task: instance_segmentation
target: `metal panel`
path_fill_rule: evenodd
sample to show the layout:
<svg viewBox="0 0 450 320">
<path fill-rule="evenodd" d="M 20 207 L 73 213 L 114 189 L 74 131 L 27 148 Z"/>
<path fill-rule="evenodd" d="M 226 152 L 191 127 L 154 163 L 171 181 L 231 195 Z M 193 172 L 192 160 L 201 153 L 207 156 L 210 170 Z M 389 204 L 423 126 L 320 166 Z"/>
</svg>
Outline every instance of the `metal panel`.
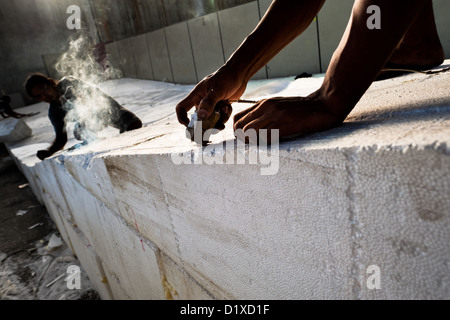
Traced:
<svg viewBox="0 0 450 320">
<path fill-rule="evenodd" d="M 120 67 L 123 72 L 123 76 L 126 78 L 136 78 L 137 76 L 136 68 L 134 60 L 133 48 L 131 40 L 129 39 L 124 39 L 117 42 L 120 59 Z"/>
<path fill-rule="evenodd" d="M 133 46 L 134 60 L 136 68 L 137 78 L 140 79 L 144 79 L 153 80 L 153 72 L 149 54 L 148 49 L 146 37 L 145 35 L 141 35 L 136 37 L 131 38 L 132 44 Z"/>
<path fill-rule="evenodd" d="M 161 81 L 166 81 L 173 82 L 173 78 L 170 61 L 164 29 L 154 31 L 146 35 L 149 54 L 152 63 L 154 80 Z"/>
<path fill-rule="evenodd" d="M 198 80 L 196 74 L 195 65 L 192 50 L 187 22 L 184 22 L 165 28 L 166 34 L 167 42 L 174 80 L 175 83 L 186 84 L 196 83 Z"/>
<path fill-rule="evenodd" d="M 199 81 L 222 66 L 225 61 L 221 39 L 217 13 L 213 13 L 190 21 L 188 23 L 190 33 L 192 48 L 198 77 Z"/>
</svg>

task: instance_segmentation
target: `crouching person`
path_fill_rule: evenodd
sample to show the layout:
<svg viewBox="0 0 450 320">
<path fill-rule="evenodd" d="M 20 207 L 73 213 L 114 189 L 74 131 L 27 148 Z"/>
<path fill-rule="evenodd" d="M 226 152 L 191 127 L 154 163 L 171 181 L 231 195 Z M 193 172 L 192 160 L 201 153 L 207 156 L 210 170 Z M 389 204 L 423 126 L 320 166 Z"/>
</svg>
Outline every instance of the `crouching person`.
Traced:
<svg viewBox="0 0 450 320">
<path fill-rule="evenodd" d="M 38 151 L 37 156 L 41 161 L 51 156 L 58 151 L 63 149 L 68 140 L 66 128 L 66 124 L 70 122 L 75 122 L 74 136 L 78 140 L 88 143 L 95 134 L 108 126 L 119 129 L 121 133 L 141 128 L 143 123 L 135 114 L 123 107 L 115 100 L 103 92 L 98 88 L 73 77 L 67 77 L 57 81 L 40 73 L 36 73 L 29 76 L 25 83 L 25 88 L 28 95 L 42 102 L 46 102 L 50 104 L 48 112 L 48 116 L 55 130 L 56 138 L 48 149 Z"/>
</svg>

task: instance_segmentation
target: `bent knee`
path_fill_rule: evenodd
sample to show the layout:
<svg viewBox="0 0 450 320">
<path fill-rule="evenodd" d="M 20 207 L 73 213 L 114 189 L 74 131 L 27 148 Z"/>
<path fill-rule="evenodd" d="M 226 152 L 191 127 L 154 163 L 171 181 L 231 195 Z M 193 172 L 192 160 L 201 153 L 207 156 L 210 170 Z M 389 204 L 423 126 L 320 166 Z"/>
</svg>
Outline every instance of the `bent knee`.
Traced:
<svg viewBox="0 0 450 320">
<path fill-rule="evenodd" d="M 130 131 L 142 128 L 142 124 L 143 125 L 141 120 L 137 118 L 135 120 L 127 125 L 126 131 Z"/>
<path fill-rule="evenodd" d="M 132 120 L 127 122 L 128 123 L 123 123 L 120 127 L 120 133 L 122 133 L 128 131 L 136 130 L 142 128 L 143 125 L 141 120 L 137 117 Z"/>
</svg>

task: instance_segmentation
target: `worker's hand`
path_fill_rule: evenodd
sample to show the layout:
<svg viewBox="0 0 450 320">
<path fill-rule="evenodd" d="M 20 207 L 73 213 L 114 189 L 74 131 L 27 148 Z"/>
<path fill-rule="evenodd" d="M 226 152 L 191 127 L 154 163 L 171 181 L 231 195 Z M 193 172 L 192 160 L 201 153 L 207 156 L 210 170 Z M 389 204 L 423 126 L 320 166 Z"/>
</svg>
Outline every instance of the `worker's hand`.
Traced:
<svg viewBox="0 0 450 320">
<path fill-rule="evenodd" d="M 243 81 L 239 75 L 231 71 L 225 66 L 214 73 L 206 77 L 191 91 L 189 95 L 176 106 L 176 109 L 178 120 L 183 125 L 188 126 L 190 121 L 186 113 L 195 106 L 198 111 L 198 120 L 205 120 L 209 118 L 218 102 L 222 101 L 239 99 L 245 91 L 247 83 Z M 224 107 L 220 108 L 221 118 L 226 121 L 231 117 L 232 108 Z"/>
<path fill-rule="evenodd" d="M 258 134 L 262 128 L 270 130 L 279 129 L 279 138 L 284 138 L 326 130 L 337 126 L 342 123 L 343 119 L 332 113 L 328 107 L 319 99 L 312 97 L 288 97 L 286 98 L 274 98 L 260 101 L 252 107 L 239 113 L 234 116 L 234 128 L 236 137 L 248 143 L 247 138 L 243 135 L 248 129 L 254 129 Z M 271 137 L 270 132 L 268 132 L 268 142 L 270 143 Z"/>
<path fill-rule="evenodd" d="M 44 160 L 52 155 L 52 153 L 50 151 L 46 150 L 42 150 L 38 151 L 36 156 L 41 160 L 43 161 Z"/>
</svg>

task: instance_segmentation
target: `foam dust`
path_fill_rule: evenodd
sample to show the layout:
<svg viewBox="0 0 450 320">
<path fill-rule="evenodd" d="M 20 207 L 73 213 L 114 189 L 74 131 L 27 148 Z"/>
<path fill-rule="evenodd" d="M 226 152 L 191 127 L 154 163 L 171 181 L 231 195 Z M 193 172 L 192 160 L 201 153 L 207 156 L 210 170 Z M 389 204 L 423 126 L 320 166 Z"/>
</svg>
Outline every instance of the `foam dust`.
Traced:
<svg viewBox="0 0 450 320">
<path fill-rule="evenodd" d="M 119 77 L 120 71 L 110 66 L 106 68 L 100 63 L 96 53 L 96 46 L 86 35 L 80 35 L 75 39 L 71 40 L 55 65 L 57 72 L 64 78 L 69 77 L 73 77 L 87 84 L 73 88 L 67 88 L 73 93 L 71 99 L 67 100 L 66 106 L 69 111 L 66 117 L 66 124 L 69 130 L 75 128 L 77 123 L 87 130 L 82 130 L 81 135 L 84 140 L 91 141 L 96 138 L 96 133 L 102 130 L 108 126 L 108 120 L 111 115 L 111 106 L 106 96 L 99 93 L 98 85 L 102 82 L 106 80 Z"/>
</svg>

